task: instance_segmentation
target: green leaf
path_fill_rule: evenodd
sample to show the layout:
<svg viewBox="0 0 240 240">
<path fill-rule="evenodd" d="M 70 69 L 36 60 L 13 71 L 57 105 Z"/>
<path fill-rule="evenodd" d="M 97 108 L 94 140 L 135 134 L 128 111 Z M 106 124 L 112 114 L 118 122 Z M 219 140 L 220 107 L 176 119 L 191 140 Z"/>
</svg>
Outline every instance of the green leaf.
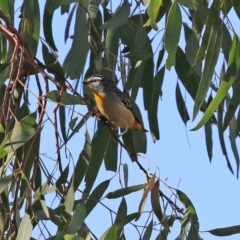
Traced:
<svg viewBox="0 0 240 240">
<path fill-rule="evenodd" d="M 217 114 L 218 112 L 218 133 L 221 147 L 222 151 L 222 152 L 224 155 L 226 159 L 227 163 L 227 165 L 232 174 L 233 174 L 233 170 L 230 163 L 227 152 L 225 143 L 224 139 L 223 130 L 223 106 L 224 102 L 223 102 L 219 105 L 218 109 Z"/>
<path fill-rule="evenodd" d="M 64 240 L 85 240 L 83 238 L 77 235 L 73 234 L 67 234 L 65 235 L 64 236 Z M 57 238 L 56 240 L 58 240 Z"/>
<path fill-rule="evenodd" d="M 221 9 L 223 12 L 225 16 L 227 16 L 233 5 L 233 4 L 232 0 L 228 1 L 230 0 L 223 0 L 222 4 L 221 5 Z"/>
<path fill-rule="evenodd" d="M 154 142 L 155 142 L 160 139 L 159 127 L 158 122 L 158 109 L 159 97 L 161 94 L 161 87 L 163 82 L 165 71 L 165 66 L 163 66 L 156 74 L 154 78 L 153 86 L 152 99 L 152 108 L 148 110 L 148 118 L 151 135 Z"/>
<path fill-rule="evenodd" d="M 204 125 L 205 129 L 205 139 L 207 150 L 208 156 L 211 163 L 212 155 L 213 144 L 212 135 L 212 126 L 210 121 L 209 121 Z"/>
<path fill-rule="evenodd" d="M 70 28 L 72 21 L 73 16 L 77 6 L 77 4 L 72 7 L 74 8 L 72 8 L 70 13 L 66 22 L 66 26 L 65 31 L 64 38 L 65 44 L 66 42 L 69 37 L 70 32 Z"/>
<path fill-rule="evenodd" d="M 0 87 L 3 86 L 3 85 L 6 80 L 7 79 L 8 79 L 9 74 L 11 66 L 9 63 L 5 63 L 7 64 L 0 64 L 0 72 L 1 70 L 0 79 Z M 4 96 L 3 94 L 2 96 Z"/>
<path fill-rule="evenodd" d="M 78 119 L 78 117 L 74 117 L 76 118 L 72 118 L 69 123 L 69 127 L 72 131 L 74 129 L 74 125 L 75 126 Z"/>
<path fill-rule="evenodd" d="M 65 205 L 66 212 L 70 214 L 73 209 L 74 205 L 74 191 L 73 184 L 71 184 L 68 190 L 68 191 L 65 202 L 64 203 L 64 207 Z"/>
<path fill-rule="evenodd" d="M 20 223 L 19 230 L 18 228 L 18 233 L 16 239 L 17 240 L 26 240 L 30 239 L 32 232 L 33 227 L 31 221 L 30 216 L 27 214 L 25 214 L 22 219 Z"/>
<path fill-rule="evenodd" d="M 13 179 L 13 175 L 11 174 L 12 175 L 5 176 L 2 178 L 0 178 L 0 194 L 1 194 L 12 180 Z"/>
<path fill-rule="evenodd" d="M 195 119 L 204 101 L 207 92 L 211 83 L 213 74 L 215 69 L 215 66 L 217 62 L 220 51 L 222 38 L 222 33 L 220 29 L 219 31 L 219 22 L 212 26 L 211 30 L 208 44 L 207 49 L 205 63 L 203 72 L 195 101 L 193 115 L 193 120 Z"/>
<path fill-rule="evenodd" d="M 94 21 L 98 13 L 99 5 L 101 4 L 101 0 L 91 0 L 89 3 L 88 9 L 90 17 L 90 19 L 91 17 Z"/>
<path fill-rule="evenodd" d="M 237 0 L 232 0 L 233 6 L 236 13 L 239 19 L 240 19 L 240 8 L 239 1 Z"/>
<path fill-rule="evenodd" d="M 35 135 L 38 130 L 38 128 L 32 128 L 20 133 L 13 136 L 5 143 L 4 150 L 5 150 L 9 153 L 10 153 L 16 150 L 26 143 L 29 140 Z"/>
<path fill-rule="evenodd" d="M 78 5 L 76 13 L 76 17 L 74 29 L 74 35 L 72 45 L 64 61 L 63 67 L 64 67 L 66 77 L 70 77 L 70 79 L 74 79 L 78 78 L 82 75 L 86 60 L 89 49 L 88 34 L 87 24 L 86 11 L 79 5 Z"/>
<path fill-rule="evenodd" d="M 124 0 L 123 4 L 119 7 L 113 15 L 112 18 L 98 28 L 103 29 L 105 29 L 116 28 L 125 24 L 127 20 L 130 13 L 130 5 L 128 1 L 126 0 Z"/>
<path fill-rule="evenodd" d="M 196 11 L 198 7 L 198 5 L 197 0 L 177 0 L 178 2 L 188 8 Z"/>
<path fill-rule="evenodd" d="M 240 225 L 237 225 L 228 227 L 223 228 L 219 228 L 206 231 L 210 233 L 213 235 L 218 236 L 229 236 L 235 234 L 239 234 L 240 232 Z"/>
<path fill-rule="evenodd" d="M 43 29 L 44 35 L 46 40 L 54 51 L 57 51 L 56 45 L 55 45 L 53 37 L 52 28 L 52 21 L 54 12 L 60 5 L 61 0 L 47 0 L 45 6 L 44 5 L 43 22 Z"/>
<path fill-rule="evenodd" d="M 181 13 L 178 3 L 175 0 L 171 7 L 168 14 L 165 35 L 164 43 L 165 49 L 168 53 L 168 57 L 166 61 L 166 67 L 169 71 L 171 67 L 175 65 L 175 58 L 179 40 L 181 31 L 182 20 Z"/>
<path fill-rule="evenodd" d="M 56 90 L 55 90 L 48 92 L 46 96 L 49 99 L 57 103 L 59 103 L 65 106 L 66 105 L 71 105 L 82 104 L 80 105 L 86 104 L 77 96 L 75 96 L 69 93 L 63 92 L 61 96 L 60 95 L 60 91 Z"/>
<path fill-rule="evenodd" d="M 110 182 L 110 180 L 106 180 L 98 185 L 93 191 L 88 198 L 86 202 L 86 216 L 90 215 L 89 214 L 97 204 L 100 200 L 104 193 L 108 187 Z"/>
<path fill-rule="evenodd" d="M 137 212 L 130 214 L 126 216 L 125 217 L 118 220 L 114 225 L 117 229 L 117 230 L 121 229 L 127 224 L 133 220 L 136 219 L 136 218 L 138 214 Z"/>
<path fill-rule="evenodd" d="M 185 126 L 187 122 L 187 121 L 191 120 L 190 119 L 186 106 L 185 102 L 181 93 L 180 87 L 179 86 L 177 82 L 176 89 L 176 101 L 178 110 L 183 122 L 184 122 Z"/>
<path fill-rule="evenodd" d="M 125 162 L 123 165 L 124 182 L 125 189 L 127 186 L 128 188 L 128 166 Z"/>
<path fill-rule="evenodd" d="M 143 73 L 145 65 L 145 61 L 137 61 L 131 68 L 128 76 L 128 80 L 126 83 L 125 88 L 129 90 L 130 88 L 131 90 L 131 99 L 135 101 L 141 84 L 142 78 Z"/>
<path fill-rule="evenodd" d="M 198 232 L 199 228 L 199 224 L 197 214 L 195 209 L 191 201 L 182 191 L 178 190 L 176 190 L 177 193 L 181 202 L 182 202 L 189 211 L 191 218 L 192 223 L 195 227 L 197 230 Z"/>
<path fill-rule="evenodd" d="M 3 12 L 5 16 L 9 19 L 12 24 L 14 25 L 14 0 L 1 0 L 0 3 L 0 8 Z"/>
<path fill-rule="evenodd" d="M 68 179 L 69 169 L 69 164 L 68 164 L 57 180 L 55 184 L 58 189 L 60 190 L 62 188 L 62 184 L 66 184 Z"/>
<path fill-rule="evenodd" d="M 157 31 L 158 29 L 156 22 L 160 8 L 162 4 L 162 0 L 151 0 L 147 10 L 148 16 L 149 14 L 149 18 L 148 20 L 144 25 L 144 27 L 149 26 L 150 26 L 155 30 Z"/>
<path fill-rule="evenodd" d="M 207 20 L 206 27 L 205 31 L 203 35 L 201 47 L 199 49 L 194 63 L 191 68 L 189 72 L 189 76 L 190 75 L 195 72 L 196 68 L 200 65 L 205 57 L 205 52 L 207 49 L 209 41 L 209 37 L 213 26 L 215 22 L 219 22 L 220 6 L 221 2 L 217 0 L 214 0 L 211 6 L 209 11 Z M 218 29 L 219 29 L 219 25 L 215 27 Z"/>
<path fill-rule="evenodd" d="M 236 137 L 238 136 L 236 131 L 237 127 L 237 123 L 235 117 L 233 117 L 230 123 L 229 128 L 230 135 L 229 137 L 232 151 L 236 162 L 237 170 L 237 179 L 239 175 L 239 155 L 237 146 L 236 141 Z"/>
<path fill-rule="evenodd" d="M 91 156 L 91 140 L 89 135 L 87 131 L 86 130 L 85 137 L 85 141 L 83 149 L 80 154 L 78 160 L 74 169 L 76 169 L 75 170 L 71 179 L 71 183 L 73 181 L 74 188 L 75 192 L 81 183 L 87 170 Z"/>
<path fill-rule="evenodd" d="M 107 139 L 109 132 L 106 126 L 101 122 L 99 122 L 97 131 L 96 131 L 92 140 L 91 157 L 87 171 L 85 177 L 86 187 L 84 191 L 84 192 L 89 193 L 94 183 L 103 160 L 107 145 L 107 141 L 103 141 L 103 139 Z"/>
<path fill-rule="evenodd" d="M 40 203 L 43 211 L 47 219 L 49 219 L 50 215 L 49 217 L 49 212 L 45 201 L 44 200 L 40 200 Z"/>
<path fill-rule="evenodd" d="M 232 38 L 230 33 L 227 27 L 224 22 L 222 22 L 221 26 L 222 36 L 223 34 L 222 41 L 222 50 L 224 55 L 225 61 L 228 61 L 229 57 L 230 49 L 231 51 L 232 42 Z"/>
<path fill-rule="evenodd" d="M 83 203 L 79 203 L 76 207 L 74 212 L 73 215 L 71 222 L 69 226 L 69 233 L 71 234 L 75 234 L 77 231 L 81 226 L 84 221 L 86 214 L 86 205 Z"/>
<path fill-rule="evenodd" d="M 22 35 L 24 39 L 27 43 L 28 45 L 31 49 L 34 55 L 37 53 L 37 49 L 39 40 L 40 30 L 40 18 L 39 1 L 37 0 L 28 0 L 26 1 L 25 1 L 23 6 L 22 31 Z"/>
<path fill-rule="evenodd" d="M 58 110 L 60 126 L 62 137 L 65 142 L 67 141 L 66 128 L 66 117 L 65 110 L 66 110 L 65 106 L 59 106 L 59 112 Z"/>
<path fill-rule="evenodd" d="M 116 190 L 113 192 L 109 192 L 105 197 L 109 199 L 118 198 L 132 193 L 140 190 L 146 187 L 148 185 L 146 184 L 140 184 L 138 185 L 137 185 L 129 187 L 123 188 Z"/>
<path fill-rule="evenodd" d="M 161 51 L 160 49 L 159 53 L 156 66 L 156 72 L 158 70 L 162 62 L 164 55 L 165 51 L 164 46 L 163 44 Z"/>
<path fill-rule="evenodd" d="M 108 229 L 100 238 L 99 240 L 117 240 L 117 230 L 115 226 L 114 225 Z"/>
<path fill-rule="evenodd" d="M 191 226 L 190 226 L 188 234 L 186 240 L 193 240 L 191 239 L 198 240 L 202 240 L 202 237 L 201 239 L 198 232 L 198 228 L 197 230 L 196 228 L 192 223 Z"/>
<path fill-rule="evenodd" d="M 145 60 L 144 70 L 142 76 L 142 77 L 143 97 L 145 110 L 151 110 L 153 107 L 154 102 L 153 101 L 153 92 L 155 91 L 154 86 L 154 62 L 153 58 L 149 58 L 151 59 Z M 152 49 L 151 50 L 152 52 Z"/>
<path fill-rule="evenodd" d="M 223 80 L 216 94 L 216 95 L 212 101 L 209 105 L 204 115 L 198 124 L 191 130 L 197 130 L 203 126 L 211 117 L 221 102 L 224 98 L 229 89 L 233 84 L 237 76 L 237 72 L 239 68 L 239 58 L 238 53 L 237 53 L 240 48 L 240 45 L 238 39 L 235 34 L 233 41 L 230 53 L 229 58 L 228 68 Z"/>
<path fill-rule="evenodd" d="M 182 240 L 186 238 L 187 234 L 191 219 L 190 216 L 190 212 L 188 211 L 187 210 L 185 214 L 182 218 L 181 221 L 182 225 L 181 226 L 181 230 L 180 235 L 174 240 Z"/>
<path fill-rule="evenodd" d="M 36 190 L 34 195 L 34 199 L 37 200 L 40 198 L 41 198 L 42 195 L 46 195 L 49 191 L 49 182 L 48 180 Z"/>
<path fill-rule="evenodd" d="M 140 239 L 145 240 L 149 240 L 151 236 L 153 227 L 153 220 L 151 220 L 144 233 L 143 237 Z"/>
<path fill-rule="evenodd" d="M 0 159 L 1 159 L 9 153 L 5 150 L 1 148 L 0 149 Z"/>
<path fill-rule="evenodd" d="M 124 218 L 126 217 L 127 213 L 127 204 L 125 198 L 123 197 L 118 209 L 114 223 L 115 226 L 115 224 L 118 225 L 119 223 L 120 222 L 124 222 Z M 116 228 L 119 230 L 119 227 Z M 124 226 L 123 224 L 122 228 Z"/>
<path fill-rule="evenodd" d="M 65 83 L 65 81 L 64 72 L 62 67 L 57 59 L 58 59 L 58 56 L 53 54 L 52 51 L 50 53 L 46 45 L 42 42 L 42 52 L 44 61 L 47 67 L 47 71 L 52 74 L 54 74 L 54 77 L 56 81 L 61 83 Z"/>
<path fill-rule="evenodd" d="M 107 29 L 106 40 L 105 48 L 106 46 L 106 64 L 102 63 L 107 66 L 104 67 L 111 69 L 113 71 L 108 75 L 112 76 L 112 72 L 116 72 L 115 71 L 116 60 L 118 55 L 119 39 L 119 32 L 117 28 Z"/>
<path fill-rule="evenodd" d="M 113 134 L 112 135 L 109 131 L 109 137 L 106 139 L 107 143 L 108 141 L 106 150 L 104 154 L 104 161 L 106 170 L 112 171 L 115 172 L 117 171 L 117 166 L 118 148 L 118 144 L 115 140 Z M 117 136 L 117 131 L 115 131 L 115 132 Z"/>
<path fill-rule="evenodd" d="M 129 53 L 125 54 L 125 57 L 129 58 L 130 60 L 135 61 L 146 60 L 152 57 L 152 53 L 148 51 L 142 50 L 135 50 L 137 51 L 132 51 Z"/>
</svg>

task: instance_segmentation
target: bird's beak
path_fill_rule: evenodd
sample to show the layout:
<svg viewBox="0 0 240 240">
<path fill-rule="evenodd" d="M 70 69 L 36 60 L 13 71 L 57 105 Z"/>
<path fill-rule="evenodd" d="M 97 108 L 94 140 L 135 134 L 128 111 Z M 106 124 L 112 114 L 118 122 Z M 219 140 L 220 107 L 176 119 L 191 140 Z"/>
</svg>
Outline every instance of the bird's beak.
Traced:
<svg viewBox="0 0 240 240">
<path fill-rule="evenodd" d="M 83 84 L 87 84 L 87 81 L 85 80 L 82 81 Z"/>
</svg>

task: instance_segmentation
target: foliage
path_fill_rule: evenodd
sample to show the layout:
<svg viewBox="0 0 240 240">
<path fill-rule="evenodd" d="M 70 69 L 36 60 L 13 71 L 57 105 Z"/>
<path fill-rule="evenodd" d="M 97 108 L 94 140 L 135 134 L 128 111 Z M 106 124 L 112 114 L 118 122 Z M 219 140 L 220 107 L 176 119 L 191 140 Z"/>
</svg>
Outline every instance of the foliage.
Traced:
<svg viewBox="0 0 240 240">
<path fill-rule="evenodd" d="M 42 239 L 98 239 L 86 223 L 87 216 L 94 213 L 96 206 L 100 204 L 109 212 L 112 218 L 108 228 L 99 239 L 125 239 L 124 225 L 130 224 L 135 227 L 140 239 L 150 239 L 153 232 L 157 233 L 157 239 L 166 239 L 175 221 L 181 222 L 180 232 L 176 239 L 200 239 L 197 213 L 190 199 L 181 191 L 167 186 L 165 182 L 159 178 L 158 170 L 154 173 L 149 173 L 139 160 L 139 153 L 146 153 L 146 133 L 129 131 L 123 135 L 123 140 L 117 139 L 117 132 L 103 120 L 99 121 L 93 136 L 89 133 L 87 125 L 89 118 L 97 113 L 91 93 L 87 88 L 83 88 L 83 95 L 80 94 L 81 80 L 94 74 L 104 74 L 118 83 L 118 78 L 122 84 L 124 92 L 130 95 L 134 103 L 142 88 L 143 104 L 148 117 L 150 133 L 154 142 L 160 138 L 157 114 L 159 98 L 162 94 L 162 87 L 165 71 L 175 68 L 179 81 L 176 86 L 176 98 L 178 110 L 184 124 L 191 120 L 182 93 L 182 88 L 190 95 L 194 103 L 192 121 L 201 114 L 201 119 L 193 130 L 205 127 L 207 152 L 210 162 L 212 157 L 212 127 L 218 128 L 219 140 L 230 171 L 239 175 L 239 155 L 236 142 L 240 132 L 240 80 L 240 48 L 239 39 L 229 16 L 233 10 L 240 19 L 240 10 L 238 0 L 214 0 L 209 2 L 205 0 L 150 0 L 134 1 L 64 0 L 58 1 L 46 0 L 44 7 L 42 1 L 32 0 L 23 0 L 20 7 L 16 10 L 17 4 L 12 0 L 0 0 L 0 143 L 0 194 L 0 229 L 1 239 L 34 239 L 34 232 L 38 232 Z M 62 65 L 58 59 L 59 48 L 53 27 L 54 15 L 58 11 L 62 12 L 58 21 L 66 15 L 64 40 L 69 49 Z M 128 165 L 122 162 L 122 152 L 127 153 L 138 171 L 146 176 L 147 182 L 128 187 Z M 120 188 L 105 194 L 112 179 L 105 179 L 100 184 L 97 178 L 103 161 L 105 165 L 105 170 L 116 172 L 119 176 Z M 127 196 L 135 193 L 144 189 L 142 196 L 138 201 L 138 212 L 127 213 Z M 74 157 L 69 149 L 72 139 L 76 136 L 80 139 L 80 130 L 85 129 L 83 149 L 79 148 L 78 158 Z M 231 226 L 226 228 L 209 230 L 210 233 L 220 237 L 240 233 L 240 226 Z M 236 163 L 236 168 L 232 168 L 225 142 L 224 133 L 228 128 L 230 144 Z M 116 211 L 103 204 L 103 199 L 121 198 L 121 203 Z M 174 197 L 174 201 L 161 190 L 160 182 L 166 185 Z M 143 211 L 149 193 L 152 209 L 144 216 Z M 46 140 L 52 152 L 44 153 L 43 144 Z M 133 220 L 144 219 L 144 224 L 140 227 Z M 141 120 L 140 110 L 136 107 L 137 114 Z M 159 29 L 160 22 L 164 24 L 164 29 Z M 83 114 L 86 105 L 89 111 Z M 53 228 L 46 227 L 51 222 Z M 219 66 L 222 62 L 222 67 L 219 73 Z M 121 158 L 118 163 L 118 152 Z"/>
</svg>

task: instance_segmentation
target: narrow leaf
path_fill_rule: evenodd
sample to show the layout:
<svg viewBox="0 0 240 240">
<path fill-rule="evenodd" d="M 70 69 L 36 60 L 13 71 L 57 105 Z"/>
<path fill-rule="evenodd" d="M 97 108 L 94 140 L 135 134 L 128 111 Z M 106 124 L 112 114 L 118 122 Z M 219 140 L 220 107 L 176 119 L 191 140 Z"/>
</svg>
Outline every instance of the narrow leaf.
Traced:
<svg viewBox="0 0 240 240">
<path fill-rule="evenodd" d="M 111 19 L 102 25 L 101 24 L 100 29 L 105 29 L 116 28 L 124 24 L 127 20 L 130 13 L 130 5 L 128 1 L 126 0 L 124 0 L 123 4 L 118 8 Z"/>
<path fill-rule="evenodd" d="M 73 214 L 72 220 L 69 226 L 69 232 L 70 234 L 74 234 L 76 233 L 78 229 L 80 229 L 81 226 L 84 221 L 86 214 L 86 205 L 82 202 L 77 205 Z"/>
<path fill-rule="evenodd" d="M 32 232 L 33 227 L 31 222 L 30 217 L 28 214 L 25 214 L 22 219 L 20 223 L 16 240 L 30 240 Z"/>
<path fill-rule="evenodd" d="M 181 13 L 179 6 L 176 0 L 174 2 L 171 7 L 168 14 L 167 21 L 165 36 L 164 43 L 165 48 L 168 53 L 168 57 L 166 61 L 166 67 L 169 71 L 171 67 L 175 65 L 175 57 L 177 49 L 180 36 L 182 20 Z"/>
<path fill-rule="evenodd" d="M 110 182 L 110 180 L 106 180 L 98 185 L 93 191 L 88 198 L 86 202 L 86 216 L 90 215 L 89 214 L 97 204 L 101 198 L 108 187 Z"/>
<path fill-rule="evenodd" d="M 207 92 L 211 83 L 213 74 L 215 69 L 215 66 L 217 62 L 220 51 L 222 38 L 222 33 L 219 29 L 219 24 L 221 23 L 217 22 L 219 23 L 214 24 L 211 30 L 208 44 L 204 68 L 197 94 L 195 101 L 193 115 L 193 120 L 195 119 L 204 101 Z"/>
<path fill-rule="evenodd" d="M 132 193 L 140 190 L 146 187 L 148 185 L 146 184 L 139 184 L 141 185 L 137 185 L 133 186 L 120 189 L 117 190 L 113 192 L 109 192 L 105 197 L 109 199 L 118 198 Z"/>
<path fill-rule="evenodd" d="M 213 229 L 206 232 L 208 232 L 216 236 L 229 236 L 235 234 L 240 234 L 240 225 L 237 225 L 228 227 L 222 228 Z"/>
</svg>

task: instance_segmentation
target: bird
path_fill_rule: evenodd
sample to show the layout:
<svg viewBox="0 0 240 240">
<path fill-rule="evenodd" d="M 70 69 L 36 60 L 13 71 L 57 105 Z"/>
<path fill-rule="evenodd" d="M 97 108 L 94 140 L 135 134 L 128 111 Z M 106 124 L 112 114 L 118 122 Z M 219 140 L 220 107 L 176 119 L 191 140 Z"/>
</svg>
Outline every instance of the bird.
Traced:
<svg viewBox="0 0 240 240">
<path fill-rule="evenodd" d="M 143 126 L 135 114 L 134 110 L 126 94 L 121 91 L 114 83 L 111 79 L 103 75 L 94 75 L 82 81 L 83 84 L 87 84 L 93 94 L 95 98 L 96 104 L 100 113 L 116 128 L 120 127 L 125 130 L 118 136 L 120 137 L 130 129 L 137 130 L 145 132 L 149 132 Z"/>
</svg>

